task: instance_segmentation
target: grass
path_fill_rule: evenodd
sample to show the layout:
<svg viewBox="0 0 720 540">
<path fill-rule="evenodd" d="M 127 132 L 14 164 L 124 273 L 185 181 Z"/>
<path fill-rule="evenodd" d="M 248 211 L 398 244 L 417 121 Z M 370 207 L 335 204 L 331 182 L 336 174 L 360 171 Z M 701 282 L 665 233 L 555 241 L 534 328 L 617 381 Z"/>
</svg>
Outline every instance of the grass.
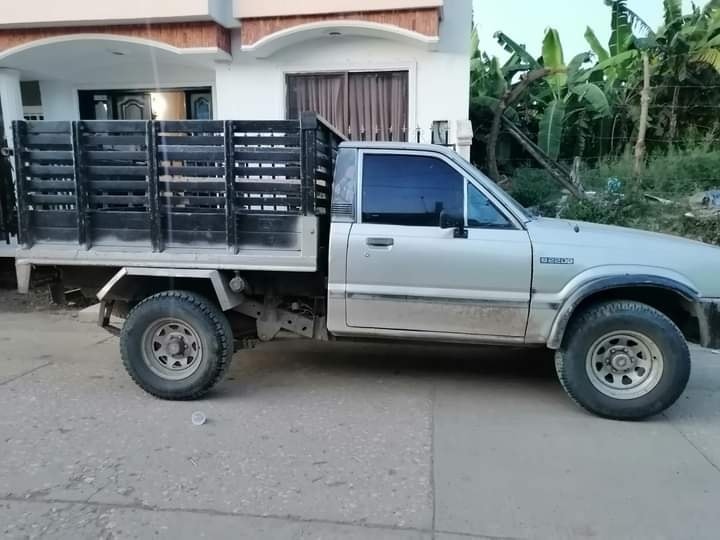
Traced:
<svg viewBox="0 0 720 540">
<path fill-rule="evenodd" d="M 651 155 L 642 174 L 636 179 L 633 174 L 633 158 L 629 155 L 603 161 L 581 172 L 581 181 L 586 191 L 594 193 L 587 200 L 579 201 L 564 198 L 560 188 L 543 169 L 518 168 L 513 175 L 512 193 L 523 205 L 534 208 L 542 215 L 630 227 L 678 235 L 720 245 L 720 216 L 702 219 L 686 216 L 690 212 L 698 213 L 690 203 L 690 198 L 698 192 L 720 188 L 720 152 L 704 146 L 687 150 L 672 150 L 666 153 Z M 670 204 L 651 201 L 646 194 L 670 200 Z"/>
</svg>

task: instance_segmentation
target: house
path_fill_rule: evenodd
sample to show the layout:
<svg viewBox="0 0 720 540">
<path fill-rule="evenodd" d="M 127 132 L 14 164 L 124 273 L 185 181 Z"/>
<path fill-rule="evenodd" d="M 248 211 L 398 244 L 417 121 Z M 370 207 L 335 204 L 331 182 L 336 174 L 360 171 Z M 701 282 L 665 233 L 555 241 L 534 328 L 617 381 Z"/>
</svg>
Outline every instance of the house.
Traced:
<svg viewBox="0 0 720 540">
<path fill-rule="evenodd" d="M 454 145 L 460 153 L 468 155 L 472 133 L 468 120 L 469 52 L 472 0 L 305 0 L 296 3 L 283 0 L 125 0 L 119 4 L 92 0 L 22 0 L 0 14 L 0 101 L 6 133 L 11 121 L 19 118 L 52 120 L 157 119 L 272 119 L 295 118 L 304 110 L 317 110 L 352 139 L 409 140 Z"/>
</svg>

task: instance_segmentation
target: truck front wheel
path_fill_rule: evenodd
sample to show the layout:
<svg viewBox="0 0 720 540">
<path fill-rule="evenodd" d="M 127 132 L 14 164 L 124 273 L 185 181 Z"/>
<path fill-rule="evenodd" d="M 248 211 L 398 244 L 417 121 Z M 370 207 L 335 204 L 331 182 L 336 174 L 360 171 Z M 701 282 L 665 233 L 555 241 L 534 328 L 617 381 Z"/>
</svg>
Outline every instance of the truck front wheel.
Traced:
<svg viewBox="0 0 720 540">
<path fill-rule="evenodd" d="M 225 315 L 213 304 L 201 296 L 194 293 L 181 291 L 168 291 L 151 296 L 138 304 L 129 314 L 122 330 L 120 340 L 121 354 L 125 368 L 136 383 L 147 392 L 159 398 L 171 400 L 185 400 L 196 399 L 204 395 L 221 379 L 231 362 L 233 351 L 233 336 L 232 329 Z"/>
<path fill-rule="evenodd" d="M 690 375 L 690 353 L 683 334 L 671 320 L 659 311 L 642 303 L 627 301 L 614 301 L 591 306 L 571 322 L 561 349 L 556 355 L 556 368 L 560 382 L 569 396 L 586 409 L 603 417 L 624 420 L 638 420 L 658 414 L 674 403 L 684 391 Z"/>
</svg>

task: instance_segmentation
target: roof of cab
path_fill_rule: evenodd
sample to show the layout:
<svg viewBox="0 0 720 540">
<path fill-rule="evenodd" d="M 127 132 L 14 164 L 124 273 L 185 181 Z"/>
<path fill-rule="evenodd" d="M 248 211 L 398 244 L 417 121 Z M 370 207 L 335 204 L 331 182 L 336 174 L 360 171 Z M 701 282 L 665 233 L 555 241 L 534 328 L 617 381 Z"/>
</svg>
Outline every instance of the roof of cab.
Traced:
<svg viewBox="0 0 720 540">
<path fill-rule="evenodd" d="M 422 144 L 402 142 L 378 142 L 356 141 L 345 141 L 340 144 L 340 148 L 349 148 L 364 149 L 383 150 L 406 151 L 427 151 L 449 155 L 455 152 L 452 149 L 444 146 L 432 144 Z"/>
</svg>

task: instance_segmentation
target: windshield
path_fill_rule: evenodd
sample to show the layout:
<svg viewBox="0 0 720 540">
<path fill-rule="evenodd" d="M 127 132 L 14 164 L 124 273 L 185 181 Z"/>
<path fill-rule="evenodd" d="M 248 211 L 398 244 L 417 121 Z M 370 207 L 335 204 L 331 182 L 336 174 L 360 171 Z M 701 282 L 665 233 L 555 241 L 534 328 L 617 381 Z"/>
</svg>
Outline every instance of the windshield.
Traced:
<svg viewBox="0 0 720 540">
<path fill-rule="evenodd" d="M 520 219 L 524 222 L 530 221 L 535 218 L 530 211 L 524 207 L 509 194 L 501 188 L 481 171 L 470 163 L 457 154 L 451 153 L 453 161 L 461 167 L 474 178 L 481 182 L 484 187 L 489 191 L 502 203 Z"/>
</svg>

